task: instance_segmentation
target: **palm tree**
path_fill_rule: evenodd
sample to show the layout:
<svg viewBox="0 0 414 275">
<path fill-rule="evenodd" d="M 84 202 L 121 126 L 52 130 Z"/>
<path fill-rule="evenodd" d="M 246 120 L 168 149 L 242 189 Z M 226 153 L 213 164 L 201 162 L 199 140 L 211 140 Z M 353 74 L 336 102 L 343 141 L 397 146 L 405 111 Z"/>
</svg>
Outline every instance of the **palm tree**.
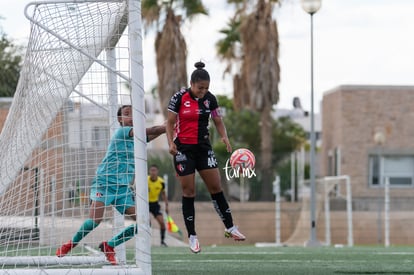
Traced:
<svg viewBox="0 0 414 275">
<path fill-rule="evenodd" d="M 185 40 L 181 32 L 180 27 L 185 19 L 190 19 L 197 15 L 202 14 L 207 15 L 207 11 L 201 0 L 142 0 L 142 16 L 145 26 L 148 27 L 155 23 L 157 32 L 155 42 L 156 61 L 158 81 L 158 93 L 162 112 L 165 118 L 167 117 L 167 105 L 172 95 L 179 89 L 188 85 L 186 64 L 187 54 L 187 48 Z M 180 189 L 179 183 L 177 184 L 173 193 L 176 194 L 174 200 L 179 199 Z M 184 18 L 176 14 L 180 8 L 184 11 Z"/>
<path fill-rule="evenodd" d="M 272 142 L 271 138 L 272 128 L 272 119 L 271 114 L 273 107 L 279 100 L 279 91 L 278 86 L 280 78 L 280 69 L 278 61 L 279 43 L 279 38 L 277 28 L 276 21 L 272 19 L 272 13 L 274 4 L 280 2 L 276 0 L 258 0 L 253 12 L 247 13 L 247 1 L 242 1 L 228 0 L 229 3 L 238 2 L 238 10 L 235 16 L 228 25 L 230 28 L 221 32 L 228 36 L 217 43 L 218 51 L 221 56 L 227 60 L 239 59 L 241 63 L 240 74 L 236 74 L 233 79 L 234 83 L 234 96 L 236 108 L 248 108 L 261 114 L 260 125 L 260 133 L 261 141 L 259 169 L 262 181 L 262 189 L 261 196 L 263 200 L 267 200 L 271 199 L 272 193 L 272 180 L 273 176 L 272 169 Z M 238 31 L 239 35 L 240 51 L 237 53 L 231 52 L 238 49 L 234 46 L 227 42 L 237 42 L 237 36 L 233 34 Z"/>
<path fill-rule="evenodd" d="M 142 0 L 142 14 L 143 20 L 146 26 L 156 25 L 157 31 L 155 42 L 156 61 L 158 81 L 158 92 L 162 111 L 165 118 L 167 115 L 167 105 L 172 95 L 180 88 L 188 85 L 187 78 L 186 62 L 187 56 L 187 48 L 185 40 L 181 32 L 180 27 L 185 19 L 190 19 L 197 15 L 202 14 L 207 15 L 207 11 L 201 0 L 165 0 L 161 1 L 153 0 Z M 184 16 L 177 15 L 179 9 L 184 10 Z M 159 29 L 162 24 L 161 31 Z"/>
</svg>

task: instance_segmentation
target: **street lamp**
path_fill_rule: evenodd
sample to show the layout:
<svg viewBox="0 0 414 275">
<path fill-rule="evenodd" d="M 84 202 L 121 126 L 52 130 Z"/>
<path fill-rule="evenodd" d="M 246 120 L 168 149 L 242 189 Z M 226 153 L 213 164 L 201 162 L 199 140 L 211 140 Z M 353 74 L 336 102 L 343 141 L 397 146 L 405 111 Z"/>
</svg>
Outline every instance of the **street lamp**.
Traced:
<svg viewBox="0 0 414 275">
<path fill-rule="evenodd" d="M 383 182 L 382 177 L 382 164 L 381 147 L 385 142 L 385 136 L 382 130 L 378 128 L 375 132 L 373 137 L 375 145 L 376 145 L 377 149 L 377 162 L 378 168 L 377 173 L 377 181 L 378 187 L 382 187 L 381 186 Z M 382 200 L 380 196 L 378 198 L 378 202 L 377 223 L 377 234 L 378 244 L 382 243 L 382 211 Z"/>
<path fill-rule="evenodd" d="M 314 125 L 314 102 L 313 67 L 313 15 L 320 9 L 321 5 L 321 0 L 301 0 L 302 7 L 304 11 L 310 14 L 310 37 L 311 45 L 310 43 L 311 59 L 311 112 L 310 116 L 311 120 L 311 126 L 310 137 L 311 141 L 310 156 L 310 182 L 311 190 L 310 205 L 311 227 L 310 234 L 310 238 L 306 244 L 306 246 L 317 246 L 321 244 L 317 241 L 316 232 L 316 194 L 315 171 L 315 155 L 316 141 Z"/>
</svg>

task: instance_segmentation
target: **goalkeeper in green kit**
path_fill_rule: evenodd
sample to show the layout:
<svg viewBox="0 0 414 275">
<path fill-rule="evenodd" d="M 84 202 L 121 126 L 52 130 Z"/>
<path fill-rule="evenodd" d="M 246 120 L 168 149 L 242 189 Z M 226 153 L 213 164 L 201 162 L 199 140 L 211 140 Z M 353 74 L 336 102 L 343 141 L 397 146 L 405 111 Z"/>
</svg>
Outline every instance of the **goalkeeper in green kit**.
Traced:
<svg viewBox="0 0 414 275">
<path fill-rule="evenodd" d="M 121 127 L 114 134 L 111 139 L 105 156 L 97 169 L 96 175 L 92 183 L 90 195 L 91 203 L 89 216 L 70 240 L 57 249 L 56 254 L 58 257 L 62 257 L 69 253 L 86 235 L 92 231 L 99 225 L 103 218 L 105 206 L 112 205 L 122 214 L 136 220 L 136 212 L 133 192 L 129 186 L 134 177 L 135 172 L 134 157 L 134 152 L 132 108 L 130 105 L 125 105 L 119 108 L 117 116 Z M 132 238 L 135 234 L 137 229 L 135 224 L 125 228 L 111 239 L 103 242 L 98 246 L 105 255 L 107 260 L 113 265 L 117 264 L 114 248 Z M 154 139 L 165 132 L 165 125 L 161 125 L 148 128 L 146 130 L 147 142 Z"/>
</svg>

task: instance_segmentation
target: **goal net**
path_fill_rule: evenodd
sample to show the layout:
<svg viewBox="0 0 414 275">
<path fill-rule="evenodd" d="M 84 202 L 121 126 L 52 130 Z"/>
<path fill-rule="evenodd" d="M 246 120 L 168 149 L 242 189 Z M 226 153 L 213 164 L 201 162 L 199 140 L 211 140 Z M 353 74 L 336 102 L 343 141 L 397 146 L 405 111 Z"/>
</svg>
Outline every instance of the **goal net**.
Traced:
<svg viewBox="0 0 414 275">
<path fill-rule="evenodd" d="M 334 238 L 336 244 L 342 244 L 346 243 L 349 246 L 353 246 L 352 200 L 350 177 L 346 175 L 335 176 L 320 178 L 315 181 L 316 186 L 315 191 L 315 204 L 317 239 L 324 245 L 331 245 Z M 310 212 L 311 208 L 310 181 L 307 180 L 301 183 L 301 187 L 300 194 L 302 202 L 302 208 L 294 231 L 285 244 L 290 245 L 304 245 L 310 238 L 311 226 L 311 216 Z M 339 205 L 337 211 L 332 211 L 331 204 L 333 200 L 337 201 Z"/>
<path fill-rule="evenodd" d="M 146 147 L 141 35 L 140 0 L 57 0 L 32 2 L 26 6 L 25 13 L 31 24 L 30 36 L 17 89 L 0 137 L 0 274 L 83 274 L 147 274 L 151 273 L 150 242 L 147 196 L 147 187 L 141 184 L 136 186 L 136 207 L 142 210 L 137 212 L 138 235 L 134 239 L 116 248 L 119 266 L 111 268 L 97 245 L 136 221 L 124 220 L 112 207 L 107 207 L 101 224 L 65 257 L 58 258 L 55 254 L 56 249 L 69 240 L 88 216 L 90 187 L 97 167 L 104 155 L 111 135 L 119 126 L 117 119 L 118 106 L 132 104 L 135 132 L 135 181 L 146 182 Z"/>
</svg>

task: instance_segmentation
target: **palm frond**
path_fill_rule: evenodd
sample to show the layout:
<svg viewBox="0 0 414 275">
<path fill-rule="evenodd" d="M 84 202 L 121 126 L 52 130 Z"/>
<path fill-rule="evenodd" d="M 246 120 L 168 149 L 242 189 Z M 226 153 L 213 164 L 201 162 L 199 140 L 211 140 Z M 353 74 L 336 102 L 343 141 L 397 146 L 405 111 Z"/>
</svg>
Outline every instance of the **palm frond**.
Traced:
<svg viewBox="0 0 414 275">
<path fill-rule="evenodd" d="M 208 15 L 208 12 L 206 8 L 203 4 L 201 0 L 182 0 L 183 9 L 184 9 L 186 17 L 187 18 L 191 19 L 194 15 L 205 14 L 203 15 Z"/>
<path fill-rule="evenodd" d="M 240 33 L 239 28 L 241 23 L 240 21 L 233 18 L 227 24 L 227 28 L 219 30 L 220 34 L 224 34 L 224 38 L 220 39 L 216 44 L 217 51 L 219 56 L 230 61 L 236 57 L 236 44 L 241 42 L 240 41 Z"/>
<path fill-rule="evenodd" d="M 143 0 L 141 4 L 142 8 L 142 16 L 145 26 L 148 27 L 159 20 L 161 10 L 161 6 L 159 5 L 157 0 Z"/>
</svg>

